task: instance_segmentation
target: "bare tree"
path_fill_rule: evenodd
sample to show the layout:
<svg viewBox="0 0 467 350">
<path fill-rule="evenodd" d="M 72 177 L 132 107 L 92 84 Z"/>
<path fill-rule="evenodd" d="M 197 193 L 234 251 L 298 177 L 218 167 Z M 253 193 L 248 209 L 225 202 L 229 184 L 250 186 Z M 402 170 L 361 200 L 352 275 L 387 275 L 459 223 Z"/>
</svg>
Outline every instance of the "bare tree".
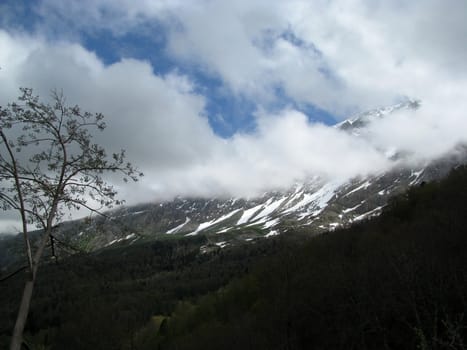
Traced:
<svg viewBox="0 0 467 350">
<path fill-rule="evenodd" d="M 17 350 L 21 348 L 23 334 L 40 260 L 51 236 L 53 227 L 63 220 L 67 210 L 85 208 L 95 212 L 123 202 L 116 198 L 116 189 L 103 178 L 104 173 L 111 172 L 120 173 L 125 181 L 131 180 L 136 181 L 142 175 L 130 163 L 126 162 L 124 151 L 108 156 L 104 148 L 93 142 L 93 132 L 105 130 L 104 116 L 100 113 L 94 114 L 83 111 L 77 106 L 67 107 L 62 93 L 52 92 L 52 104 L 43 103 L 33 94 L 31 89 L 22 88 L 18 103 L 13 103 L 4 108 L 0 106 L 0 204 L 4 210 L 17 210 L 21 218 L 23 235 L 28 267 L 28 276 L 24 289 L 10 345 L 10 350 Z M 33 246 L 27 229 L 34 224 L 43 231 L 38 243 Z"/>
</svg>

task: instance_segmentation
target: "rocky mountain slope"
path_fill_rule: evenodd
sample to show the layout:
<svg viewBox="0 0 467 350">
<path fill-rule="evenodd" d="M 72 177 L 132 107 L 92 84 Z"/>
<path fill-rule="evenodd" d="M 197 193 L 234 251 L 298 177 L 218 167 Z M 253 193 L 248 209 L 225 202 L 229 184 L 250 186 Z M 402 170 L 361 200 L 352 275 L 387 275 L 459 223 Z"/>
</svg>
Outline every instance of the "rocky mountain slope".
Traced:
<svg viewBox="0 0 467 350">
<path fill-rule="evenodd" d="M 297 183 L 288 190 L 267 192 L 258 198 L 248 199 L 238 198 L 218 199 L 208 199 L 178 198 L 170 202 L 155 203 L 120 209 L 110 213 L 111 218 L 106 220 L 97 219 L 91 223 L 87 222 L 62 226 L 63 239 L 86 250 L 90 250 L 115 245 L 128 244 L 162 235 L 171 236 L 206 234 L 214 247 L 222 247 L 240 241 L 249 241 L 286 232 L 291 227 L 307 227 L 311 233 L 319 233 L 354 223 L 379 214 L 391 197 L 403 192 L 409 187 L 444 177 L 454 166 L 467 162 L 467 147 L 460 145 L 457 149 L 436 160 L 415 166 L 405 166 L 403 161 L 389 171 L 365 177 L 355 178 L 348 181 L 327 181 L 316 176 L 302 183 Z M 420 102 L 409 100 L 397 105 L 368 112 L 342 122 L 335 127 L 358 136 L 365 132 L 365 128 L 373 121 L 400 110 L 409 109 L 418 109 Z M 396 150 L 386 150 L 387 157 L 392 159 L 405 157 Z"/>
<path fill-rule="evenodd" d="M 205 235 L 210 243 L 202 248 L 202 252 L 230 245 L 284 233 L 292 227 L 296 229 L 302 227 L 315 234 L 336 229 L 378 215 L 391 197 L 403 192 L 409 187 L 442 178 L 455 166 L 467 162 L 467 146 L 459 146 L 455 150 L 436 160 L 415 166 L 406 166 L 403 161 L 389 171 L 344 181 L 327 181 L 317 176 L 313 177 L 302 183 L 297 183 L 287 190 L 267 192 L 260 197 L 251 199 L 237 198 L 220 199 L 178 198 L 172 201 L 146 204 L 118 209 L 109 213 L 107 218 L 100 218 L 63 223 L 56 234 L 57 238 L 63 243 L 62 248 L 71 252 L 75 250 L 92 251 L 107 247 L 119 246 L 163 237 L 168 238 L 189 235 Z M 335 127 L 359 137 L 373 121 L 400 110 L 419 108 L 419 102 L 410 100 L 394 106 L 368 112 L 342 122 Z M 403 160 L 404 156 L 395 150 L 386 150 L 387 158 Z M 9 246 L 3 252 L 16 250 L 12 244 L 0 240 L 0 246 Z"/>
</svg>

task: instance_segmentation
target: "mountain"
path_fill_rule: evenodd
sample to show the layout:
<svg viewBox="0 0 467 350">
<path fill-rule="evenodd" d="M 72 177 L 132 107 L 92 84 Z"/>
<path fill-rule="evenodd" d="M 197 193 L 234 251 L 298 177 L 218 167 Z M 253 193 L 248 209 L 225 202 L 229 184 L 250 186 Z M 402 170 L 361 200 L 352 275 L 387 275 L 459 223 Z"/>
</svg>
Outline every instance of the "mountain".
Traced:
<svg viewBox="0 0 467 350">
<path fill-rule="evenodd" d="M 233 280 L 226 286 L 203 297 L 190 304 L 184 300 L 166 319 L 164 327 L 150 319 L 146 326 L 146 349 L 330 349 L 465 349 L 467 334 L 465 314 L 467 292 L 466 255 L 467 236 L 465 230 L 467 219 L 465 214 L 467 199 L 467 167 L 459 167 L 443 180 L 412 188 L 391 202 L 378 218 L 347 228 L 288 245 L 291 235 L 283 235 L 280 239 L 262 240 L 281 242 L 281 248 L 242 278 Z"/>
<path fill-rule="evenodd" d="M 343 122 L 336 124 L 335 128 L 336 127 L 342 130 L 357 132 L 360 129 L 364 128 L 370 124 L 373 120 L 381 119 L 390 114 L 398 111 L 405 110 L 416 110 L 420 107 L 421 103 L 419 100 L 408 99 L 408 100 L 395 105 L 377 109 L 371 110 L 345 120 Z"/>
<path fill-rule="evenodd" d="M 71 253 L 75 251 L 94 251 L 102 248 L 120 246 L 161 238 L 171 238 L 204 234 L 210 242 L 201 248 L 202 252 L 219 249 L 227 246 L 285 233 L 291 229 L 297 230 L 304 229 L 315 234 L 347 226 L 379 214 L 390 198 L 407 190 L 408 187 L 443 178 L 455 166 L 467 162 L 467 146 L 458 146 L 455 150 L 438 159 L 409 167 L 404 161 L 404 154 L 395 150 L 383 150 L 387 157 L 397 161 L 395 167 L 388 171 L 344 181 L 331 181 L 315 176 L 284 191 L 270 191 L 256 198 L 247 199 L 243 198 L 180 198 L 170 201 L 121 208 L 107 213 L 107 218 L 97 218 L 63 223 L 56 235 L 63 248 Z M 372 122 L 398 111 L 416 109 L 421 105 L 419 101 L 410 100 L 393 106 L 374 110 L 355 116 L 334 127 L 359 137 Z M 0 240 L 0 250 L 5 252 L 2 263 L 15 252 L 20 242 L 18 237 L 15 245 Z"/>
<path fill-rule="evenodd" d="M 393 160 L 398 160 L 397 165 L 389 171 L 344 181 L 329 181 L 316 176 L 302 183 L 296 183 L 286 191 L 270 191 L 256 198 L 213 198 L 209 199 L 193 198 L 177 198 L 171 201 L 141 205 L 124 208 L 111 212 L 109 220 L 97 219 L 90 223 L 86 222 L 70 225 L 63 225 L 61 237 L 71 244 L 87 250 L 116 245 L 131 244 L 135 242 L 162 236 L 187 236 L 203 234 L 209 238 L 212 249 L 245 241 L 250 241 L 283 233 L 292 228 L 296 229 L 305 228 L 316 234 L 354 223 L 379 214 L 390 198 L 405 191 L 408 187 L 443 178 L 454 166 L 467 162 L 467 146 L 460 146 L 441 158 L 415 166 L 409 166 L 403 162 L 405 154 L 392 150 L 383 150 L 387 157 Z M 420 101 L 408 100 L 393 106 L 374 110 L 353 117 L 334 126 L 358 137 L 372 122 L 398 111 L 419 109 Z"/>
</svg>

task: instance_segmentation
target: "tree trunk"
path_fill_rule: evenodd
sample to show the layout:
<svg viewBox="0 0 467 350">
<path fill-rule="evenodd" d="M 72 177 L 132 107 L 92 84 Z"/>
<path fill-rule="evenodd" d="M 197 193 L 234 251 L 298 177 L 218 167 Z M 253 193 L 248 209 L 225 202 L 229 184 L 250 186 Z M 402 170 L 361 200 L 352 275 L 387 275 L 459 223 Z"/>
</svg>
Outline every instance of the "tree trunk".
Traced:
<svg viewBox="0 0 467 350">
<path fill-rule="evenodd" d="M 51 229 L 48 229 L 44 234 L 34 257 L 33 264 L 33 268 L 28 279 L 25 284 L 24 288 L 21 302 L 12 336 L 10 344 L 10 350 L 20 350 L 23 340 L 23 334 L 29 311 L 33 290 L 34 284 L 36 279 L 39 262 L 42 256 L 44 250 L 47 244 Z"/>
<path fill-rule="evenodd" d="M 16 321 L 10 345 L 10 350 L 20 350 L 23 338 L 23 333 L 29 311 L 30 303 L 32 295 L 35 279 L 33 276 L 32 279 L 27 281 L 24 288 L 21 302 Z"/>
</svg>

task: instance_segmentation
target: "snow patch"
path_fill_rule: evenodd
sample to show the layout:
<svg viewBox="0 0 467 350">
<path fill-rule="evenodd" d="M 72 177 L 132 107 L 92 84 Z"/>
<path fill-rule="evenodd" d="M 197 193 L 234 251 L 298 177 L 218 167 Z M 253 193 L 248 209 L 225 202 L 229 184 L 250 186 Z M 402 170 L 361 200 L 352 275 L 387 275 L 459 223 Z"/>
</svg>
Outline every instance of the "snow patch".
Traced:
<svg viewBox="0 0 467 350">
<path fill-rule="evenodd" d="M 228 242 L 226 241 L 221 241 L 223 242 L 219 242 L 215 243 L 215 245 L 221 248 L 223 248 L 227 246 L 228 244 Z"/>
<path fill-rule="evenodd" d="M 411 181 L 409 185 L 410 186 L 412 186 L 417 183 L 420 177 L 420 176 L 424 171 L 424 169 L 421 170 L 416 172 L 411 172 L 413 173 L 409 176 L 411 177 L 415 177 L 414 180 Z"/>
<path fill-rule="evenodd" d="M 280 221 L 280 219 L 274 219 L 269 221 L 268 221 L 262 226 L 267 229 L 268 229 L 272 227 L 277 225 Z"/>
<path fill-rule="evenodd" d="M 229 228 L 225 228 L 217 232 L 217 234 L 223 233 L 227 232 L 233 228 L 227 227 Z"/>
<path fill-rule="evenodd" d="M 184 226 L 189 222 L 192 220 L 188 217 L 187 216 L 185 222 L 167 231 L 166 234 L 172 234 L 177 232 Z"/>
<path fill-rule="evenodd" d="M 344 197 L 346 197 L 352 194 L 353 193 L 354 193 L 363 189 L 367 189 L 371 184 L 371 182 L 369 181 L 365 181 L 365 183 L 364 183 L 351 191 L 347 193 Z"/>
<path fill-rule="evenodd" d="M 355 210 L 363 204 L 361 203 L 351 208 L 348 208 L 342 211 L 343 215 L 344 214 L 351 212 Z"/>
<path fill-rule="evenodd" d="M 264 236 L 267 238 L 279 235 L 280 234 L 277 230 L 273 230 L 271 231 L 267 234 Z"/>
<path fill-rule="evenodd" d="M 248 209 L 244 211 L 241 217 L 238 221 L 236 225 L 241 225 L 246 223 L 264 206 L 261 204 L 249 209 Z"/>
<path fill-rule="evenodd" d="M 358 216 L 353 219 L 354 222 L 363 220 L 364 219 L 373 216 L 378 215 L 378 212 L 385 206 L 380 206 L 370 211 Z"/>
<path fill-rule="evenodd" d="M 309 212 L 314 216 L 318 215 L 327 205 L 329 201 L 333 198 L 335 194 L 337 189 L 342 185 L 338 182 L 330 182 L 325 184 L 318 190 L 313 193 L 309 194 L 308 193 L 304 194 L 303 199 L 292 207 L 282 212 L 285 214 L 297 211 L 299 209 L 309 205 L 313 203 L 313 212 Z"/>
<path fill-rule="evenodd" d="M 214 225 L 223 221 L 231 217 L 241 210 L 242 209 L 236 209 L 231 212 L 222 216 L 221 217 L 217 219 L 212 222 L 211 221 L 211 225 Z"/>
<path fill-rule="evenodd" d="M 122 241 L 124 240 L 128 240 L 133 238 L 137 235 L 134 233 L 132 233 L 123 238 L 115 239 L 111 241 L 105 245 L 106 247 Z"/>
<path fill-rule="evenodd" d="M 114 244 L 115 243 L 119 241 L 120 240 L 116 239 L 109 242 L 109 243 L 104 246 L 109 246 Z"/>
<path fill-rule="evenodd" d="M 286 199 L 286 197 L 284 197 L 274 202 L 272 202 L 272 199 L 265 204 L 266 206 L 259 214 L 255 216 L 255 219 L 259 219 L 267 216 L 275 211 Z"/>
<path fill-rule="evenodd" d="M 229 218 L 234 215 L 242 209 L 237 209 L 227 214 L 222 216 L 219 218 L 212 221 L 201 223 L 195 231 L 191 233 L 187 234 L 187 236 L 195 235 L 201 231 L 206 229 L 207 228 L 217 224 Z"/>
</svg>

